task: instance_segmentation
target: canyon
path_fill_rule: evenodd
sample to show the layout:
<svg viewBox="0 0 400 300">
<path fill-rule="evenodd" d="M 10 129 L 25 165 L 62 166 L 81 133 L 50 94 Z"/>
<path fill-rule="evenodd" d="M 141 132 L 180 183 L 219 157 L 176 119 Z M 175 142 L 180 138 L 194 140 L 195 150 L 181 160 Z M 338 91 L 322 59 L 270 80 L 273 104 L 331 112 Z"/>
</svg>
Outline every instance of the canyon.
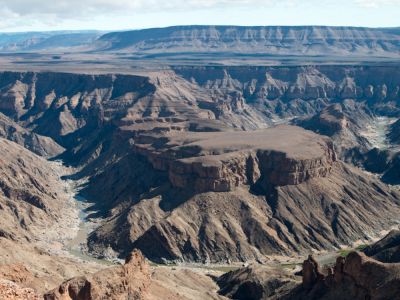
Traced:
<svg viewBox="0 0 400 300">
<path fill-rule="evenodd" d="M 334 299 L 339 296 L 351 299 L 392 299 L 399 292 L 389 287 L 398 274 L 398 232 L 394 231 L 378 242 L 373 243 L 399 224 L 400 206 L 399 171 L 400 69 L 397 63 L 399 34 L 397 29 L 378 29 L 307 27 L 282 28 L 200 27 L 193 26 L 99 34 L 73 35 L 65 46 L 70 49 L 56 65 L 47 63 L 57 52 L 53 43 L 46 50 L 46 35 L 35 45 L 31 43 L 19 64 L 12 60 L 20 54 L 9 52 L 0 57 L 6 61 L 0 73 L 0 276 L 0 293 L 22 293 L 47 299 L 274 299 Z M 172 63 L 168 60 L 188 50 L 192 59 L 211 48 L 216 53 L 228 50 L 217 66 L 206 58 L 200 62 Z M 281 49 L 289 49 L 301 62 L 280 60 L 278 65 L 255 63 L 258 54 L 267 51 L 271 56 L 290 55 Z M 249 55 L 246 63 L 226 63 L 234 52 Z M 366 249 L 335 260 L 344 249 L 354 249 L 362 243 Z M 330 49 L 323 63 L 308 63 L 326 48 Z M 384 273 L 384 288 L 370 290 L 370 285 L 376 286 L 379 275 Z M 165 46 L 172 55 L 155 67 Z M 124 65 L 125 55 L 139 56 Z M 364 274 L 374 269 L 370 278 Z M 100 65 L 99 58 L 108 57 Z"/>
</svg>

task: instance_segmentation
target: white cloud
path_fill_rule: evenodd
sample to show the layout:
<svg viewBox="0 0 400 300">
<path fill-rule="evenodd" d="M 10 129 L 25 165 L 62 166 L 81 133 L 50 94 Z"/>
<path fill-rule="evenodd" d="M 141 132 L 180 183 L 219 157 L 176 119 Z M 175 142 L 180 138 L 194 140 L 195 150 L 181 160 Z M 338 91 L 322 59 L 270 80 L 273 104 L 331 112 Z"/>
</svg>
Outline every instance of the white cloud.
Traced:
<svg viewBox="0 0 400 300">
<path fill-rule="evenodd" d="M 275 23 L 301 24 L 316 23 L 326 24 L 326 17 L 337 12 L 337 18 L 332 23 L 345 18 L 345 13 L 348 9 L 362 9 L 371 11 L 370 7 L 394 11 L 388 7 L 395 5 L 400 5 L 400 0 L 265 0 L 0 0 L 0 30 L 12 31 L 12 30 L 44 28 L 105 28 L 110 26 L 114 28 L 138 27 L 147 26 L 153 24 L 158 25 L 162 22 L 156 20 L 152 23 L 143 21 L 146 16 L 150 19 L 162 15 L 168 20 L 161 24 L 167 26 L 173 24 L 188 24 L 194 22 L 201 23 L 216 22 L 214 23 L 247 24 L 271 24 L 271 19 L 276 20 Z M 251 11 L 254 15 L 258 15 L 258 20 L 247 13 L 247 21 L 240 18 L 240 12 Z M 228 19 L 229 12 L 237 12 L 235 19 Z M 346 17 L 342 24 L 352 23 L 352 18 Z M 382 10 L 380 18 L 385 20 L 386 14 Z M 196 16 L 196 20 L 188 19 L 187 15 Z M 208 18 L 209 14 L 214 15 L 214 19 Z M 217 11 L 220 18 L 215 17 Z M 289 11 L 295 13 L 292 16 Z M 121 21 L 121 25 L 115 24 Z"/>
<path fill-rule="evenodd" d="M 167 1 L 163 0 L 77 0 L 15 0 L 11 1 L 7 0 L 0 0 L 1 7 L 22 16 L 37 14 L 48 15 L 71 16 L 80 17 L 78 16 L 87 15 L 91 13 L 106 13 L 134 11 L 139 12 L 156 12 L 171 9 L 181 10 L 190 9 L 212 8 L 225 6 L 230 7 L 249 5 L 263 5 L 270 4 L 275 1 L 264 0 L 171 0 Z"/>
<path fill-rule="evenodd" d="M 241 6 L 249 6 L 264 7 L 276 5 L 286 5 L 303 7 L 312 4 L 318 6 L 322 6 L 328 4 L 335 4 L 335 0 L 324 0 L 320 1 L 312 0 L 307 1 L 295 0 L 217 0 L 11 0 L 0 0 L 0 11 L 8 11 L 19 16 L 42 15 L 50 15 L 58 17 L 76 18 L 87 17 L 93 14 L 103 14 L 137 12 L 145 13 L 158 12 L 168 10 L 189 10 L 209 8 L 221 8 L 228 9 Z M 400 4 L 400 0 L 351 0 L 351 2 L 367 7 L 376 7 L 389 4 Z"/>
<path fill-rule="evenodd" d="M 391 5 L 400 5 L 400 0 L 355 0 L 356 4 L 357 4 L 363 7 L 372 8 L 377 8 L 382 6 Z"/>
</svg>

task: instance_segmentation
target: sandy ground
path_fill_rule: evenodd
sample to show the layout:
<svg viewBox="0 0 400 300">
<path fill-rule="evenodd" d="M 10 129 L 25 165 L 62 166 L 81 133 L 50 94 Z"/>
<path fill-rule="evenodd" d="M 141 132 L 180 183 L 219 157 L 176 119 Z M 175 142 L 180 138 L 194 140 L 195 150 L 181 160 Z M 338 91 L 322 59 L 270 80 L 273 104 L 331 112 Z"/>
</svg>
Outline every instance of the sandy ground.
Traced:
<svg viewBox="0 0 400 300">
<path fill-rule="evenodd" d="M 395 148 L 389 143 L 387 139 L 387 135 L 389 128 L 389 126 L 398 120 L 397 118 L 381 117 L 377 117 L 374 123 L 368 125 L 364 130 L 359 133 L 370 142 L 373 147 L 384 150 L 400 150 L 400 148 Z"/>
</svg>

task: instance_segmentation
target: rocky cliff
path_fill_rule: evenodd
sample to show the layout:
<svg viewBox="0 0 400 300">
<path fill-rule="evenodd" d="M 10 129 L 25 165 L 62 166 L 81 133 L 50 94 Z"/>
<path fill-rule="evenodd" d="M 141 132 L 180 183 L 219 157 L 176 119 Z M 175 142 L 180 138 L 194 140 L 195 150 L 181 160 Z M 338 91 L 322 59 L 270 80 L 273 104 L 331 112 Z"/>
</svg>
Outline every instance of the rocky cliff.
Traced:
<svg viewBox="0 0 400 300">
<path fill-rule="evenodd" d="M 189 187 L 197 193 L 204 192 L 228 192 L 241 185 L 264 185 L 275 186 L 296 185 L 313 178 L 328 176 L 336 158 L 332 143 L 328 140 L 295 127 L 285 126 L 280 126 L 272 129 L 248 132 L 239 131 L 235 132 L 201 133 L 182 133 L 152 138 L 151 144 L 146 144 L 151 137 L 138 137 L 135 141 L 134 148 L 136 152 L 145 156 L 151 163 L 155 169 L 168 172 L 170 182 L 173 187 L 184 189 Z"/>
<path fill-rule="evenodd" d="M 24 128 L 4 115 L 5 114 L 0 113 L 0 137 L 10 140 L 24 147 L 41 156 L 48 157 L 54 157 L 61 154 L 65 149 L 59 145 L 52 139 L 48 137 L 39 135 L 32 132 Z"/>
<path fill-rule="evenodd" d="M 294 290 L 287 299 L 386 299 L 399 299 L 399 295 L 400 291 L 398 282 L 399 264 L 385 264 L 369 258 L 362 253 L 352 252 L 346 258 L 340 257 L 337 260 L 335 265 L 332 269 L 328 269 L 326 275 L 320 272 L 317 262 L 311 257 L 303 263 L 303 283 L 299 290 Z"/>
<path fill-rule="evenodd" d="M 219 293 L 232 299 L 245 300 L 267 300 L 282 299 L 299 285 L 299 278 L 282 268 L 276 267 L 277 268 L 263 266 L 255 264 L 229 272 L 221 276 L 217 280 L 218 284 L 220 287 Z"/>
<path fill-rule="evenodd" d="M 267 127 L 282 119 L 316 114 L 333 102 L 344 102 L 349 99 L 354 101 L 357 109 L 368 108 L 374 113 L 394 115 L 398 114 L 400 70 L 394 66 L 311 66 L 309 67 L 177 67 L 170 71 L 150 72 L 145 76 L 121 75 L 91 75 L 56 73 L 20 73 L 2 72 L 0 78 L 0 111 L 37 133 L 52 137 L 59 143 L 78 144 L 76 140 L 111 122 L 117 126 L 128 126 L 139 123 L 143 124 L 142 130 L 146 130 L 145 124 L 154 123 L 161 128 L 166 123 L 177 128 L 181 127 L 178 123 L 189 121 L 217 119 L 221 125 L 241 129 L 251 129 Z"/>
<path fill-rule="evenodd" d="M 314 55 L 318 54 L 331 55 L 349 55 L 353 54 L 362 55 L 396 56 L 398 51 L 399 29 L 380 29 L 345 27 L 303 26 L 277 26 L 261 27 L 217 26 L 177 26 L 172 27 L 109 33 L 102 36 L 96 43 L 98 48 L 104 51 L 147 52 L 153 53 L 162 52 L 216 52 L 251 53 L 303 55 Z"/>
<path fill-rule="evenodd" d="M 397 121 L 391 125 L 389 130 L 388 137 L 393 144 L 399 145 L 400 143 L 400 120 Z"/>
<path fill-rule="evenodd" d="M 253 265 L 230 272 L 218 278 L 218 282 L 221 288 L 219 292 L 234 299 L 243 300 L 275 300 L 279 299 L 288 300 L 332 300 L 336 299 L 351 300 L 358 300 L 399 299 L 399 287 L 398 282 L 399 264 L 385 264 L 357 252 L 352 252 L 346 257 L 338 257 L 334 266 L 322 269 L 312 256 L 303 262 L 301 274 L 302 283 L 298 282 L 299 278 L 284 270 L 257 265 Z"/>
<path fill-rule="evenodd" d="M 68 206 L 66 197 L 63 190 L 64 187 L 60 180 L 57 170 L 47 161 L 13 142 L 0 138 L 0 148 L 1 152 L 0 163 L 0 213 L 1 217 L 0 236 L 13 240 L 32 240 L 40 239 L 44 227 L 50 230 L 63 215 L 62 209 Z M 71 212 L 66 212 L 65 214 L 66 218 Z"/>
<path fill-rule="evenodd" d="M 393 230 L 387 234 L 384 238 L 370 245 L 362 251 L 368 256 L 385 263 L 400 263 L 400 230 Z"/>
</svg>

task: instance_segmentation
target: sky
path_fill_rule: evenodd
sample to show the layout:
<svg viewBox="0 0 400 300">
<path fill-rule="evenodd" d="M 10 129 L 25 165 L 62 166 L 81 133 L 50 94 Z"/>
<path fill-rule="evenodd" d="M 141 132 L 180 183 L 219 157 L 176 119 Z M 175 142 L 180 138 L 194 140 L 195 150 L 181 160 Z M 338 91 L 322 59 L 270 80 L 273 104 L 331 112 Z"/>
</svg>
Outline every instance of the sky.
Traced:
<svg viewBox="0 0 400 300">
<path fill-rule="evenodd" d="M 172 26 L 177 25 L 246 25 L 319 25 L 342 26 L 391 27 L 400 27 L 400 0 L 279 0 L 159 0 L 0 0 L 0 31 L 5 32 L 28 31 L 73 30 L 94 29 L 108 31 Z"/>
</svg>

